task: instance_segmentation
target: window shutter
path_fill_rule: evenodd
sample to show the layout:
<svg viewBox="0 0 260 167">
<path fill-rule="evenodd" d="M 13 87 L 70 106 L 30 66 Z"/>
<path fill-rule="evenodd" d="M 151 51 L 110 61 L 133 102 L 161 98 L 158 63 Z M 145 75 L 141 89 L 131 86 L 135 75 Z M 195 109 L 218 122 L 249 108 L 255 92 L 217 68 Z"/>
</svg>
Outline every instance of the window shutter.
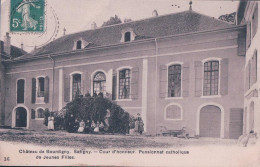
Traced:
<svg viewBox="0 0 260 167">
<path fill-rule="evenodd" d="M 245 68 L 245 92 L 248 90 L 249 86 L 249 61 Z"/>
<path fill-rule="evenodd" d="M 200 61 L 196 61 L 194 62 L 195 72 L 195 97 L 198 97 L 202 96 L 202 84 L 203 76 L 202 78 L 203 71 L 203 67 L 202 65 L 204 64 Z"/>
<path fill-rule="evenodd" d="M 247 49 L 248 49 L 251 43 L 251 22 L 248 22 L 247 25 L 247 30 L 246 43 Z"/>
<path fill-rule="evenodd" d="M 169 90 L 165 87 L 167 87 L 167 75 L 168 77 L 167 70 L 167 66 L 165 65 L 160 65 L 160 77 L 159 94 L 160 98 L 165 98 L 167 94 L 167 92 L 165 91 Z"/>
<path fill-rule="evenodd" d="M 107 72 L 106 81 L 106 92 L 108 93 L 108 97 L 111 101 L 112 99 L 111 100 L 112 97 L 112 93 L 113 85 L 112 87 L 113 83 L 113 70 L 111 69 Z"/>
<path fill-rule="evenodd" d="M 117 85 L 117 73 L 114 69 L 113 74 L 113 79 L 112 83 L 113 81 L 112 86 L 112 100 L 116 100 Z"/>
<path fill-rule="evenodd" d="M 86 89 L 87 91 L 86 86 L 86 77 L 87 77 L 85 73 L 84 72 L 81 76 L 81 88 L 80 92 L 81 90 L 81 95 L 83 95 L 84 97 L 85 93 Z"/>
<path fill-rule="evenodd" d="M 85 92 L 83 93 L 87 93 L 87 90 L 91 95 L 91 90 L 92 92 L 91 87 L 91 77 L 89 73 L 90 72 L 86 72 L 83 78 L 84 80 L 83 81 L 83 85 L 82 85 L 84 88 Z"/>
<path fill-rule="evenodd" d="M 220 94 L 223 95 L 227 95 L 228 93 L 228 76 L 229 70 L 228 68 L 229 62 L 228 58 L 225 58 L 221 60 L 220 65 L 220 71 L 221 69 L 220 73 L 221 77 L 220 75 Z"/>
<path fill-rule="evenodd" d="M 31 109 L 31 119 L 35 119 L 36 115 L 36 113 L 34 109 Z"/>
<path fill-rule="evenodd" d="M 132 69 L 132 73 L 131 78 L 132 76 L 131 81 L 131 89 L 130 87 L 131 91 L 130 89 L 131 93 L 131 98 L 134 99 L 138 99 L 138 87 L 139 73 L 139 69 L 140 68 L 136 67 Z"/>
<path fill-rule="evenodd" d="M 36 78 L 32 78 L 32 97 L 31 102 L 34 104 L 36 100 Z"/>
<path fill-rule="evenodd" d="M 47 103 L 49 102 L 49 79 L 47 75 L 44 80 L 44 102 Z"/>
<path fill-rule="evenodd" d="M 253 57 L 252 56 L 252 61 L 251 76 L 251 83 L 250 81 L 251 87 L 255 82 L 256 84 L 257 78 L 257 59 L 256 52 L 255 50 Z"/>
<path fill-rule="evenodd" d="M 256 4 L 255 10 L 253 16 L 254 17 L 253 21 L 253 25 L 252 30 L 253 28 L 252 35 L 254 37 L 257 31 L 258 27 L 258 4 Z"/>
<path fill-rule="evenodd" d="M 64 102 L 69 102 L 70 100 L 70 76 L 64 75 Z"/>
<path fill-rule="evenodd" d="M 184 97 L 188 97 L 189 95 L 189 64 L 187 61 L 186 64 L 185 62 L 183 66 L 182 77 L 183 75 L 182 82 L 182 96 Z"/>
</svg>

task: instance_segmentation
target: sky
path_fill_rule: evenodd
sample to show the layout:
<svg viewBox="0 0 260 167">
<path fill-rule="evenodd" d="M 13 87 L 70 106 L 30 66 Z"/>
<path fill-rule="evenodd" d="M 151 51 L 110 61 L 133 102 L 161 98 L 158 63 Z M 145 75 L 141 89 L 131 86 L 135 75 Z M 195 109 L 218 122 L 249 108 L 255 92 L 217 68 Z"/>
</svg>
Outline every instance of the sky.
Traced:
<svg viewBox="0 0 260 167">
<path fill-rule="evenodd" d="M 122 21 L 126 18 L 130 18 L 133 20 L 137 20 L 152 17 L 152 11 L 156 9 L 159 15 L 163 15 L 173 13 L 184 11 L 189 9 L 189 0 L 45 0 L 48 4 L 46 8 L 47 31 L 43 34 L 32 34 L 10 33 L 11 39 L 11 43 L 16 46 L 20 47 L 22 42 L 24 44 L 24 48 L 26 51 L 30 51 L 47 43 L 62 36 L 64 32 L 63 29 L 66 28 L 66 34 L 69 34 L 90 29 L 91 27 L 91 23 L 95 22 L 99 28 L 105 20 L 106 22 L 111 16 L 118 15 Z M 202 14 L 217 18 L 221 15 L 234 12 L 237 10 L 239 1 L 226 0 L 222 1 L 204 0 L 193 0 L 192 8 L 193 10 Z M 0 39 L 3 40 L 5 33 L 9 31 L 9 8 L 10 0 L 1 0 L 1 10 Z"/>
</svg>

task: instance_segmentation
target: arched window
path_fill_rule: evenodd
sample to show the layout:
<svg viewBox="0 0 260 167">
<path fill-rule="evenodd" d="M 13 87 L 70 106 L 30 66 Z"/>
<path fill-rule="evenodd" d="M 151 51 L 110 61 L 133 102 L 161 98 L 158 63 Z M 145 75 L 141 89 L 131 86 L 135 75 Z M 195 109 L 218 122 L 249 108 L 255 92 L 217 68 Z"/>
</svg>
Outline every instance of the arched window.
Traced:
<svg viewBox="0 0 260 167">
<path fill-rule="evenodd" d="M 73 74 L 72 77 L 72 99 L 74 99 L 80 95 L 82 94 L 81 89 L 81 74 Z"/>
<path fill-rule="evenodd" d="M 213 60 L 215 61 L 209 61 L 204 63 L 204 76 L 203 91 L 203 95 L 206 96 L 214 95 L 218 95 L 219 87 L 219 61 Z"/>
<path fill-rule="evenodd" d="M 42 108 L 38 108 L 40 109 L 37 109 L 37 118 L 44 118 L 44 110 Z"/>
<path fill-rule="evenodd" d="M 120 71 L 119 72 L 119 94 L 118 98 L 121 99 L 129 99 L 130 95 L 130 69 L 124 69 Z"/>
<path fill-rule="evenodd" d="M 38 86 L 37 97 L 44 97 L 44 91 L 45 87 L 44 85 L 45 79 L 43 77 L 39 77 L 41 78 L 38 78 Z"/>
<path fill-rule="evenodd" d="M 131 33 L 130 32 L 126 32 L 125 35 L 125 42 L 131 41 Z"/>
<path fill-rule="evenodd" d="M 24 99 L 25 87 L 25 80 L 23 79 L 21 79 L 17 81 L 17 103 L 24 103 Z"/>
<path fill-rule="evenodd" d="M 106 88 L 106 77 L 104 73 L 103 72 L 100 72 L 96 73 L 93 79 L 93 93 L 96 92 L 97 94 L 101 93 L 105 94 Z"/>
<path fill-rule="evenodd" d="M 76 49 L 82 49 L 82 41 L 80 40 L 78 40 L 76 45 Z"/>
<path fill-rule="evenodd" d="M 182 110 L 180 106 L 173 104 L 168 106 L 167 105 L 165 112 L 165 119 L 168 120 L 182 120 Z"/>
<path fill-rule="evenodd" d="M 181 65 L 177 64 L 178 65 L 174 64 L 176 65 L 172 65 L 168 67 L 168 97 L 180 97 L 181 95 Z"/>
</svg>

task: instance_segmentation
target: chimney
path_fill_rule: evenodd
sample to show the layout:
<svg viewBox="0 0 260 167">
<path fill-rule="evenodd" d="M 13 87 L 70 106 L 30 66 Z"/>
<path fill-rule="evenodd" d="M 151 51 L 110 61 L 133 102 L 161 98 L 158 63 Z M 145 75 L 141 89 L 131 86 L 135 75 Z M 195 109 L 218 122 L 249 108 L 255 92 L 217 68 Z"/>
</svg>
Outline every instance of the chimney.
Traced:
<svg viewBox="0 0 260 167">
<path fill-rule="evenodd" d="M 153 18 L 154 17 L 157 17 L 158 15 L 157 9 L 156 11 L 155 9 L 152 13 Z"/>
<path fill-rule="evenodd" d="M 97 25 L 94 21 L 91 25 L 91 29 L 96 29 L 97 27 Z"/>
<path fill-rule="evenodd" d="M 22 41 L 21 46 L 22 51 L 24 49 L 24 45 Z"/>
<path fill-rule="evenodd" d="M 11 37 L 10 37 L 8 32 L 6 32 L 6 35 L 4 37 L 4 51 L 7 55 L 12 56 L 10 55 L 11 53 Z"/>
<path fill-rule="evenodd" d="M 66 33 L 66 28 L 64 26 L 63 32 L 64 32 L 63 34 L 65 37 Z"/>
</svg>

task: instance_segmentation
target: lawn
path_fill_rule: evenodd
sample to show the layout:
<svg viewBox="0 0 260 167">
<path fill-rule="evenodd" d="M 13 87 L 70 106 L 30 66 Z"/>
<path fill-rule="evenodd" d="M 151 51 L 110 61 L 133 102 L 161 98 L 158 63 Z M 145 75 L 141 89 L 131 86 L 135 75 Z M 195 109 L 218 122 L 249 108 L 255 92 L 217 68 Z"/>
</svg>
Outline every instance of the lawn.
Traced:
<svg viewBox="0 0 260 167">
<path fill-rule="evenodd" d="M 76 148 L 96 148 L 100 149 L 117 148 L 167 148 L 172 147 L 179 148 L 188 146 L 211 145 L 219 145 L 232 146 L 237 142 L 235 140 L 223 139 L 211 139 L 207 138 L 193 139 L 183 139 L 172 137 L 163 137 L 139 136 L 119 135 L 89 134 L 85 134 L 69 133 L 65 131 L 35 131 L 19 129 L 0 129 L 0 141 L 18 142 L 36 144 L 36 145 L 51 146 L 71 147 Z"/>
</svg>

